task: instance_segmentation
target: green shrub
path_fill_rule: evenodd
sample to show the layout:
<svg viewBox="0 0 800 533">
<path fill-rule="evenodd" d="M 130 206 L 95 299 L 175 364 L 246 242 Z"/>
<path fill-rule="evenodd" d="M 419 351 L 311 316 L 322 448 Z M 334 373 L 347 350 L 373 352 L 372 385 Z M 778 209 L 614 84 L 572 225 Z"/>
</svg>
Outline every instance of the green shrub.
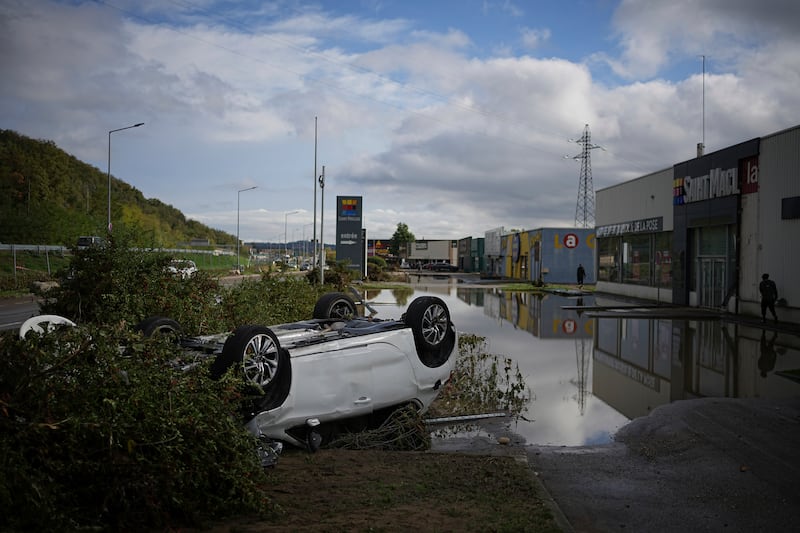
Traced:
<svg viewBox="0 0 800 533">
<path fill-rule="evenodd" d="M 472 334 L 461 334 L 459 338 L 459 354 L 453 374 L 429 410 L 430 416 L 447 416 L 504 411 L 515 417 L 524 416 L 532 396 L 532 392 L 526 384 L 517 364 L 507 357 L 488 353 L 485 337 Z"/>
<path fill-rule="evenodd" d="M 212 311 L 220 291 L 217 281 L 202 270 L 187 280 L 171 274 L 166 269 L 172 257 L 164 253 L 140 250 L 132 246 L 132 236 L 119 231 L 110 238 L 105 246 L 97 246 L 75 251 L 69 265 L 59 274 L 60 280 L 59 286 L 48 293 L 48 300 L 41 305 L 42 312 L 61 315 L 80 323 L 116 323 L 122 321 L 135 325 L 146 317 L 156 315 L 167 316 L 178 321 L 190 333 L 217 332 L 220 322 Z"/>
<path fill-rule="evenodd" d="M 376 256 L 372 256 L 367 258 L 368 265 L 373 264 L 385 270 L 387 267 L 387 263 L 382 257 Z"/>
<path fill-rule="evenodd" d="M 324 279 L 325 285 L 329 286 L 327 290 L 345 291 L 353 279 L 353 271 L 347 267 L 347 262 L 334 262 L 327 265 L 331 268 L 324 271 Z M 311 284 L 318 284 L 320 279 L 320 273 L 318 267 L 309 271 L 306 275 L 307 281 Z"/>
<path fill-rule="evenodd" d="M 276 324 L 311 318 L 316 300 L 323 290 L 317 286 L 313 286 L 304 278 L 265 274 L 258 280 L 245 279 L 224 291 L 221 303 L 213 310 L 220 318 L 223 327 L 217 331 L 230 331 L 239 326 L 246 324 L 261 324 L 265 325 Z"/>
<path fill-rule="evenodd" d="M 269 509 L 264 475 L 255 451 L 254 437 L 246 432 L 235 412 L 240 393 L 232 378 L 210 381 L 205 364 L 183 372 L 167 364 L 176 356 L 176 347 L 164 341 L 144 340 L 121 327 L 73 327 L 48 335 L 25 340 L 6 332 L 0 339 L 0 529 L 71 530 L 86 528 L 130 530 L 199 523 L 205 518 Z"/>
<path fill-rule="evenodd" d="M 367 279 L 371 281 L 386 281 L 390 278 L 386 272 L 387 264 L 383 258 L 377 257 L 369 257 L 367 263 Z"/>
</svg>

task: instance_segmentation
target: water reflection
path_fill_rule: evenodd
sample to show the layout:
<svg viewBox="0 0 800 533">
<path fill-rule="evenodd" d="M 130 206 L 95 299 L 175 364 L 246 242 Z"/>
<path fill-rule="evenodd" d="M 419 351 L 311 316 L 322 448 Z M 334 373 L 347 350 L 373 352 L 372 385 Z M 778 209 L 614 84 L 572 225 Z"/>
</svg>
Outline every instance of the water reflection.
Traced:
<svg viewBox="0 0 800 533">
<path fill-rule="evenodd" d="M 655 407 L 673 401 L 704 397 L 780 398 L 800 395 L 800 386 L 791 378 L 792 370 L 800 368 L 800 353 L 795 336 L 716 320 L 649 320 L 625 318 L 597 318 L 597 346 L 594 355 L 594 377 L 592 386 L 594 394 L 630 418 L 646 415 Z M 610 299 L 603 305 L 614 304 Z"/>
<path fill-rule="evenodd" d="M 603 317 L 592 318 L 575 307 L 620 306 L 620 302 L 591 295 L 581 297 L 550 294 L 543 295 L 484 288 L 463 288 L 447 280 L 425 280 L 425 285 L 414 286 L 414 294 L 404 292 L 401 299 L 386 290 L 368 295 L 383 317 L 395 317 L 412 297 L 429 294 L 443 298 L 450 308 L 453 320 L 459 331 L 485 336 L 490 353 L 507 356 L 517 363 L 533 395 L 526 419 L 517 421 L 511 429 L 530 443 L 572 446 L 610 442 L 612 434 L 630 419 L 648 414 L 654 407 L 678 400 L 701 397 L 785 397 L 800 394 L 800 385 L 792 378 L 800 367 L 800 348 L 797 337 L 717 321 Z"/>
</svg>

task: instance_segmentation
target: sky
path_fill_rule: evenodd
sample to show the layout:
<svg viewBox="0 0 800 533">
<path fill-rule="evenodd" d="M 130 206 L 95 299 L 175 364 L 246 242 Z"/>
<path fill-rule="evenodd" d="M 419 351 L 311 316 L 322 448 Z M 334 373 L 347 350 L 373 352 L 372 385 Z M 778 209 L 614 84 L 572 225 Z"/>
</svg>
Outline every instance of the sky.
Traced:
<svg viewBox="0 0 800 533">
<path fill-rule="evenodd" d="M 575 226 L 582 172 L 582 134 L 590 132 L 589 166 L 593 191 L 673 166 L 696 156 L 699 141 L 707 153 L 800 124 L 800 2 L 789 0 L 343 0 L 302 1 L 130 0 L 88 1 L 0 0 L 0 127 L 53 143 L 106 173 L 111 152 L 111 174 L 202 223 L 252 242 L 310 239 L 324 222 L 325 243 L 335 243 L 336 196 L 361 196 L 367 238 L 388 239 L 401 222 L 419 239 L 482 237 L 487 231 Z M 325 167 L 325 191 L 314 185 Z M 108 133 L 143 121 L 142 127 Z"/>
</svg>

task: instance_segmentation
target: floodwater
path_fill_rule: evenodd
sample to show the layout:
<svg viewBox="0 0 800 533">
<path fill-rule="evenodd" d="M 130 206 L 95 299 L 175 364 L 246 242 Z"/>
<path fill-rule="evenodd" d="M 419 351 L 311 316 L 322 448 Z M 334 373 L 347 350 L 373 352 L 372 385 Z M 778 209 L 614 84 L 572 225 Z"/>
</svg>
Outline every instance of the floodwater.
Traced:
<svg viewBox="0 0 800 533">
<path fill-rule="evenodd" d="M 579 296 L 543 295 L 476 286 L 462 287 L 454 276 L 421 277 L 411 293 L 391 290 L 367 291 L 366 299 L 379 318 L 399 318 L 411 300 L 422 295 L 438 296 L 447 303 L 457 331 L 486 337 L 488 353 L 511 358 L 518 366 L 532 394 L 525 416 L 512 422 L 511 430 L 530 444 L 577 446 L 610 443 L 615 432 L 633 418 L 646 415 L 654 408 L 673 401 L 704 397 L 780 398 L 800 395 L 800 339 L 795 335 L 711 320 L 620 318 L 590 318 L 586 313 L 564 307 L 629 305 L 603 296 L 587 295 Z"/>
</svg>

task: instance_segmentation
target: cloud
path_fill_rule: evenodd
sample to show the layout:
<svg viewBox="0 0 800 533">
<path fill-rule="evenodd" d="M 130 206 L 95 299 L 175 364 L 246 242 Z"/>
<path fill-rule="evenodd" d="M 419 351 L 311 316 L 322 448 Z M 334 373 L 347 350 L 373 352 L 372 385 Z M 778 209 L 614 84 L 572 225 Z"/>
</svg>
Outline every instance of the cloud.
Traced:
<svg viewBox="0 0 800 533">
<path fill-rule="evenodd" d="M 542 46 L 542 44 L 549 40 L 551 36 L 550 30 L 546 28 L 542 29 L 523 28 L 520 33 L 523 46 L 527 49 L 534 50 Z"/>
<path fill-rule="evenodd" d="M 614 16 L 614 27 L 623 51 L 619 59 L 602 55 L 618 75 L 629 79 L 654 77 L 672 63 L 688 57 L 708 56 L 725 68 L 734 69 L 742 60 L 746 60 L 769 42 L 784 41 L 796 48 L 800 41 L 800 4 L 792 0 L 766 0 L 757 4 L 746 0 L 712 0 L 700 2 L 693 0 L 677 0 L 669 2 L 652 2 L 645 0 L 622 0 Z"/>
<path fill-rule="evenodd" d="M 574 222 L 580 164 L 570 159 L 581 148 L 572 142 L 589 123 L 594 141 L 606 149 L 591 154 L 595 190 L 692 158 L 702 137 L 704 83 L 707 151 L 797 124 L 800 79 L 797 2 L 767 1 L 769 9 L 741 0 L 653 2 L 622 0 L 613 18 L 613 43 L 584 63 L 529 55 L 474 55 L 475 28 L 453 16 L 437 26 L 412 17 L 380 17 L 391 6 L 373 3 L 367 15 L 328 11 L 322 6 L 237 5 L 221 12 L 213 2 L 182 4 L 120 2 L 117 10 L 98 3 L 4 2 L 0 7 L 0 69 L 0 120 L 3 127 L 48 140 L 90 163 L 105 169 L 108 130 L 141 121 L 147 125 L 116 140 L 114 174 L 198 220 L 229 232 L 235 232 L 236 190 L 253 184 L 260 187 L 243 198 L 241 235 L 245 240 L 268 240 L 284 232 L 284 211 L 303 210 L 289 221 L 298 226 L 312 222 L 313 177 L 326 165 L 326 219 L 332 225 L 336 195 L 362 195 L 369 234 L 386 239 L 401 221 L 426 238 L 459 238 L 497 227 L 531 228 L 570 225 Z M 480 48 L 482 52 L 518 34 L 527 47 L 564 48 L 558 33 L 535 24 L 512 2 L 483 2 L 484 12 L 513 13 L 511 31 Z M 698 53 L 709 57 L 705 80 L 699 70 Z"/>
</svg>

